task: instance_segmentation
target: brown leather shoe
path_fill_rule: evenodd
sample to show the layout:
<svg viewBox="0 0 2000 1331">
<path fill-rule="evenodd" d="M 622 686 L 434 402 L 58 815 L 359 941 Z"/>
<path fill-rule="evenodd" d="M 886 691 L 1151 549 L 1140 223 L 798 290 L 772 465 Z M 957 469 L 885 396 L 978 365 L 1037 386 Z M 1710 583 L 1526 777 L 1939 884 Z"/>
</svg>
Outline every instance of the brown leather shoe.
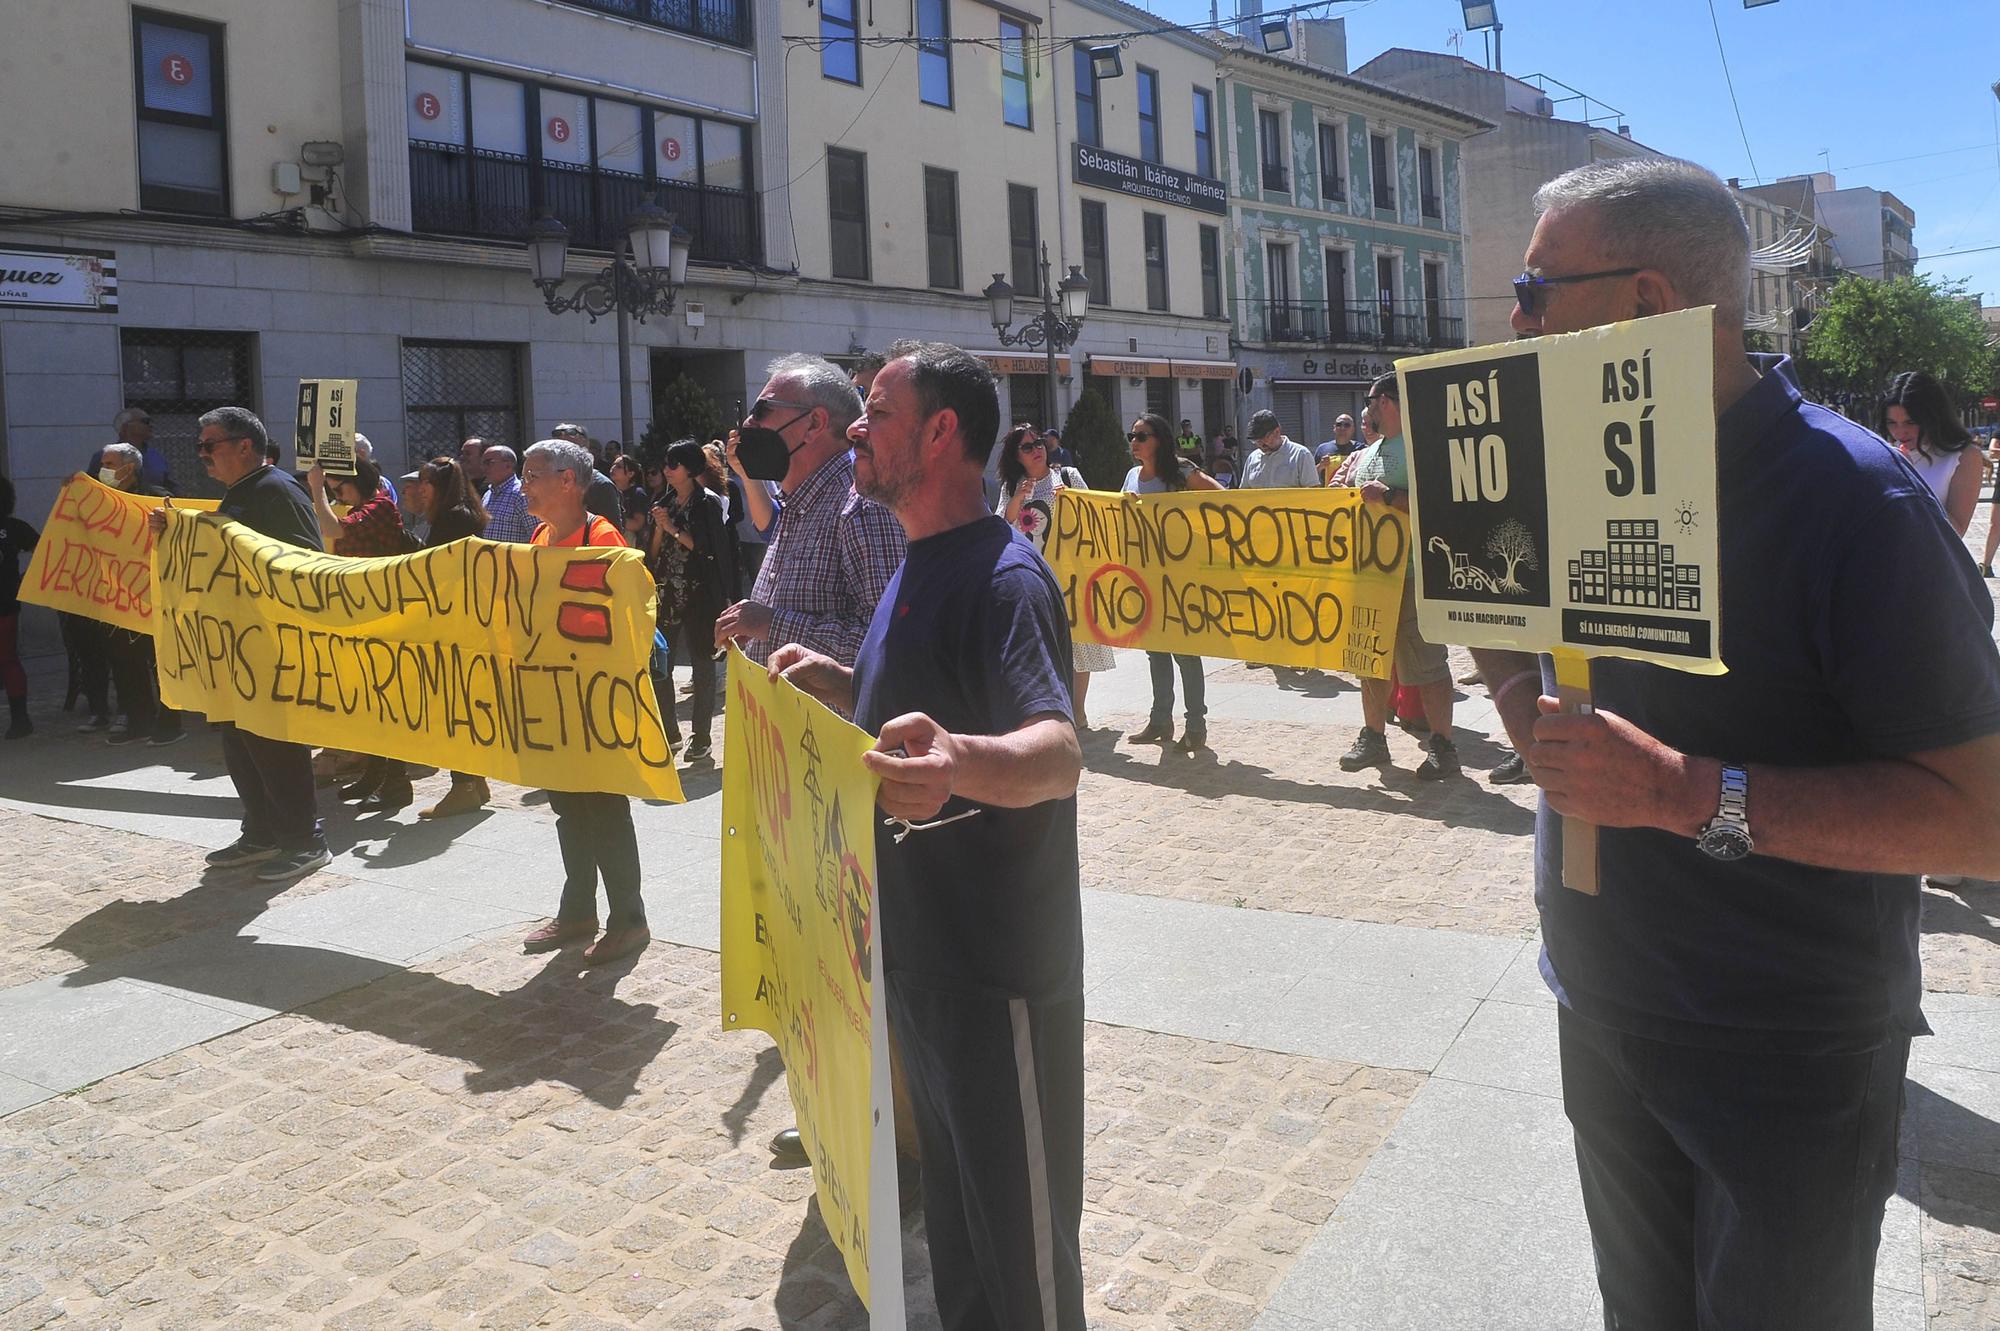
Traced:
<svg viewBox="0 0 2000 1331">
<path fill-rule="evenodd" d="M 471 813 L 482 808 L 491 798 L 486 779 L 481 776 L 463 780 L 454 780 L 446 794 L 434 805 L 419 811 L 418 818 L 428 820 Z"/>
<path fill-rule="evenodd" d="M 598 926 L 595 918 L 569 921 L 553 920 L 532 932 L 523 941 L 523 951 L 530 954 L 556 950 L 591 939 L 596 935 Z"/>
<path fill-rule="evenodd" d="M 602 965 L 643 951 L 651 941 L 650 929 L 644 925 L 619 929 L 608 930 L 585 950 L 582 958 L 585 964 L 591 966 Z"/>
</svg>

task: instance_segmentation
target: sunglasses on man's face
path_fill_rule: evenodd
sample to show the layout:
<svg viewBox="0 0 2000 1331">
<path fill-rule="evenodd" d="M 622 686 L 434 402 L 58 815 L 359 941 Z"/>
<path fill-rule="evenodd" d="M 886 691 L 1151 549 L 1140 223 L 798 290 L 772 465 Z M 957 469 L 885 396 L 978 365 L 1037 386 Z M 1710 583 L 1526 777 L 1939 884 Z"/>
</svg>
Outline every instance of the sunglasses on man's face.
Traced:
<svg viewBox="0 0 2000 1331">
<path fill-rule="evenodd" d="M 773 410 L 779 407 L 791 408 L 809 413 L 817 405 L 788 400 L 771 398 L 759 398 L 750 407 L 747 414 L 751 420 L 761 420 Z"/>
<path fill-rule="evenodd" d="M 225 445 L 239 441 L 235 438 L 224 436 L 213 438 L 203 438 L 198 441 L 197 446 L 198 453 L 206 455 Z"/>
<path fill-rule="evenodd" d="M 1618 269 L 1550 277 L 1524 272 L 1514 280 L 1513 285 L 1519 307 L 1524 314 L 1531 316 L 1540 313 L 1548 297 L 1547 288 L 1608 278 L 1633 276 L 1644 270 L 1635 266 Z"/>
</svg>

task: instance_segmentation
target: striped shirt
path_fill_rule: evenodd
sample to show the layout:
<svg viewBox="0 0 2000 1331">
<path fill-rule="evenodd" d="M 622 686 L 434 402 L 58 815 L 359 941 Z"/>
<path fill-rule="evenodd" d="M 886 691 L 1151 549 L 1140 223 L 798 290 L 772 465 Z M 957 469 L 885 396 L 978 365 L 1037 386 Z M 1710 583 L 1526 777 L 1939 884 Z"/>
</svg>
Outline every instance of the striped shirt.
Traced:
<svg viewBox="0 0 2000 1331">
<path fill-rule="evenodd" d="M 491 541 L 527 543 L 537 525 L 537 520 L 527 512 L 518 474 L 491 488 L 484 500 L 490 519 L 483 536 Z"/>
<path fill-rule="evenodd" d="M 864 498 L 854 490 L 852 455 L 842 450 L 806 478 L 791 495 L 779 497 L 777 517 L 750 600 L 771 608 L 772 621 L 768 637 L 744 642 L 745 653 L 761 664 L 777 646 L 795 642 L 852 667 L 884 589 L 903 560 L 906 540 L 899 522 L 887 508 Z"/>
</svg>

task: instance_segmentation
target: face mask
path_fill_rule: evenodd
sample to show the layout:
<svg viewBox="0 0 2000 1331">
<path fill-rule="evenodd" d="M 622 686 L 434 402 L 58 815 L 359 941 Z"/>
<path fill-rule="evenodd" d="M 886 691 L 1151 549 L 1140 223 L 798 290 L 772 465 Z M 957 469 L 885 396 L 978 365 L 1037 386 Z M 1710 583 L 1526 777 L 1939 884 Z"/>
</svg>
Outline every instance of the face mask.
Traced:
<svg viewBox="0 0 2000 1331">
<path fill-rule="evenodd" d="M 809 409 L 786 422 L 784 427 L 773 429 L 756 425 L 740 428 L 738 434 L 737 457 L 747 476 L 757 480 L 782 482 L 787 474 L 792 455 L 805 446 L 803 442 L 798 447 L 788 447 L 779 431 L 810 414 Z"/>
<path fill-rule="evenodd" d="M 107 486 L 115 488 L 118 484 L 118 474 L 116 468 L 106 467 L 101 467 L 98 473 L 98 479 Z"/>
</svg>

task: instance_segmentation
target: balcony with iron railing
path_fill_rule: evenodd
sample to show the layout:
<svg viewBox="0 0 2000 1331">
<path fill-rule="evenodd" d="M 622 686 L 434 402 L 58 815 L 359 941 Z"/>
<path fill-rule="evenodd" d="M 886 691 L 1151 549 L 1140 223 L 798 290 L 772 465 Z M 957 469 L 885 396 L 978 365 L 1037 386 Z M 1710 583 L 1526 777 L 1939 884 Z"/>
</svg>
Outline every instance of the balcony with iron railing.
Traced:
<svg viewBox="0 0 2000 1331">
<path fill-rule="evenodd" d="M 1266 345 L 1397 347 L 1445 349 L 1466 346 L 1463 318 L 1443 314 L 1443 307 L 1426 303 L 1253 301 L 1249 332 Z"/>
<path fill-rule="evenodd" d="M 751 40 L 750 0 L 566 0 L 571 5 L 648 25 L 746 48 Z"/>
<path fill-rule="evenodd" d="M 568 226 L 574 248 L 609 251 L 620 245 L 626 221 L 650 193 L 691 233 L 690 258 L 706 262 L 762 261 L 755 196 L 751 191 L 711 188 L 674 181 L 650 181 L 638 175 L 533 160 L 516 154 L 413 141 L 410 146 L 412 217 L 415 231 L 505 240 L 525 240 L 529 226 L 544 209 Z"/>
</svg>

